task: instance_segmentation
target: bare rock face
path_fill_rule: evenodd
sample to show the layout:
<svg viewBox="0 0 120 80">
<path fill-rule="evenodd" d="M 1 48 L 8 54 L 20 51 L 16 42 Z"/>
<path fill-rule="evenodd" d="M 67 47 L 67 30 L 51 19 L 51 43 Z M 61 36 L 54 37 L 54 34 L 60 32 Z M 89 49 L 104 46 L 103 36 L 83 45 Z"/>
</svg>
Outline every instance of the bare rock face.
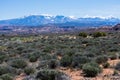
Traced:
<svg viewBox="0 0 120 80">
<path fill-rule="evenodd" d="M 118 31 L 120 30 L 120 23 L 116 25 L 113 27 L 113 30 Z"/>
</svg>

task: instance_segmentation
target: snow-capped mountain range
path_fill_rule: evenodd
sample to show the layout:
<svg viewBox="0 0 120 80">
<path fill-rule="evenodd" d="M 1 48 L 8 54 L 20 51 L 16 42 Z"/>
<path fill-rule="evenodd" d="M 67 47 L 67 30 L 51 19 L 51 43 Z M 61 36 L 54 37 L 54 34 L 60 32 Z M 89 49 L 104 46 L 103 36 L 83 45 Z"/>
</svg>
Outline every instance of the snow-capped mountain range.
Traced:
<svg viewBox="0 0 120 80">
<path fill-rule="evenodd" d="M 106 25 L 110 26 L 114 25 L 120 22 L 120 19 L 112 17 L 108 18 L 93 17 L 77 18 L 76 18 L 72 16 L 66 17 L 68 16 L 59 15 L 55 16 L 47 15 L 31 15 L 26 17 L 13 19 L 5 20 L 0 20 L 0 25 L 20 26 L 38 26 L 52 24 L 52 25 L 56 25 L 60 26 L 58 25 L 69 26 L 108 26 Z"/>
</svg>

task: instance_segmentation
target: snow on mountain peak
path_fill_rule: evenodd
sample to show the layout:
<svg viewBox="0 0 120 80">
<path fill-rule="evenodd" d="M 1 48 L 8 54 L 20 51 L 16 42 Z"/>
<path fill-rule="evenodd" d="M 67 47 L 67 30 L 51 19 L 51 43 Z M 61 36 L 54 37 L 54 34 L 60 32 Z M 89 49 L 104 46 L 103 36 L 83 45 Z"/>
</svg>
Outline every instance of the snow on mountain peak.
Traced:
<svg viewBox="0 0 120 80">
<path fill-rule="evenodd" d="M 53 17 L 53 15 L 47 14 L 41 14 L 39 15 L 46 16 Z"/>
<path fill-rule="evenodd" d="M 69 16 L 69 18 L 74 19 L 78 19 L 74 16 Z"/>
</svg>

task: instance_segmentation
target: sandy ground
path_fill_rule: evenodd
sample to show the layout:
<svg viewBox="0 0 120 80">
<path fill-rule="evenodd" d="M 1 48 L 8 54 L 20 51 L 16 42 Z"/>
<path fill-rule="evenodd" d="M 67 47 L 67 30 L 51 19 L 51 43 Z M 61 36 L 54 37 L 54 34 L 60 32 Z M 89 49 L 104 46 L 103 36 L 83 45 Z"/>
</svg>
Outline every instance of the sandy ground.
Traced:
<svg viewBox="0 0 120 80">
<path fill-rule="evenodd" d="M 22 73 L 18 76 L 16 76 L 14 80 L 23 80 L 24 79 L 26 75 L 23 73 Z"/>
<path fill-rule="evenodd" d="M 120 62 L 120 59 L 116 59 L 118 60 L 108 60 L 108 63 L 111 64 L 109 65 L 113 67 L 116 66 L 117 63 Z"/>
</svg>

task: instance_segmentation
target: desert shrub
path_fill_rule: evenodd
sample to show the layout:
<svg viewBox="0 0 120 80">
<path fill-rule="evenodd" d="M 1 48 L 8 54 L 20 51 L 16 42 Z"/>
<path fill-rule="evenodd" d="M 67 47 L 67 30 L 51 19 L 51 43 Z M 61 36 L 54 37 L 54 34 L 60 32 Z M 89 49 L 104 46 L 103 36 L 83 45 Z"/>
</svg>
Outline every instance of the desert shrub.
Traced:
<svg viewBox="0 0 120 80">
<path fill-rule="evenodd" d="M 80 31 L 79 36 L 83 37 L 87 37 L 87 33 L 83 32 L 81 32 Z"/>
<path fill-rule="evenodd" d="M 26 67 L 24 70 L 24 74 L 25 73 L 28 75 L 33 74 L 35 71 L 35 69 L 30 67 Z"/>
<path fill-rule="evenodd" d="M 37 74 L 36 78 L 42 80 L 55 80 L 55 78 L 61 73 L 55 70 L 46 70 L 42 69 L 44 70 L 40 70 Z"/>
<path fill-rule="evenodd" d="M 117 52 L 118 50 L 118 49 L 113 47 L 108 49 L 110 50 L 108 51 L 113 52 Z"/>
<path fill-rule="evenodd" d="M 34 51 L 35 50 L 30 48 L 26 49 L 25 47 L 25 49 L 21 51 L 24 53 L 30 53 Z"/>
<path fill-rule="evenodd" d="M 108 58 L 107 56 L 103 55 L 96 57 L 95 61 L 99 64 L 107 62 Z"/>
<path fill-rule="evenodd" d="M 23 46 L 19 46 L 15 49 L 19 51 L 25 50 L 23 49 L 26 47 Z"/>
<path fill-rule="evenodd" d="M 0 75 L 8 73 L 15 74 L 16 74 L 16 69 L 13 68 L 9 66 L 0 66 Z"/>
<path fill-rule="evenodd" d="M 107 68 L 111 65 L 107 62 L 103 63 L 103 68 Z"/>
<path fill-rule="evenodd" d="M 45 53 L 41 53 L 40 51 L 35 51 L 29 56 L 33 56 L 33 55 L 37 58 L 38 58 Z"/>
<path fill-rule="evenodd" d="M 24 69 L 20 69 L 20 68 L 16 70 L 16 74 L 19 75 L 22 73 L 24 73 Z"/>
<path fill-rule="evenodd" d="M 118 47 L 120 46 L 112 45 L 111 48 L 107 49 L 111 52 L 115 52 L 119 51 Z"/>
<path fill-rule="evenodd" d="M 14 68 L 10 66 L 6 66 L 7 69 L 9 73 L 14 74 L 16 74 L 17 70 Z"/>
<path fill-rule="evenodd" d="M 50 59 L 52 60 L 46 60 L 40 61 L 39 65 L 38 65 L 37 69 L 44 69 L 48 68 L 53 69 L 59 66 L 59 62 L 55 59 Z"/>
<path fill-rule="evenodd" d="M 71 50 L 69 50 L 65 53 L 63 54 L 70 56 L 71 56 L 75 54 L 75 51 Z"/>
<path fill-rule="evenodd" d="M 53 59 L 48 62 L 48 67 L 52 69 L 56 69 L 54 68 L 58 67 L 59 63 L 57 60 Z"/>
<path fill-rule="evenodd" d="M 115 67 L 115 69 L 120 71 L 120 62 L 118 62 Z"/>
<path fill-rule="evenodd" d="M 1 52 L 0 53 L 0 63 L 3 63 L 1 62 L 6 61 L 7 57 L 8 59 L 7 53 Z"/>
<path fill-rule="evenodd" d="M 61 56 L 65 55 L 63 54 L 65 53 L 61 50 L 57 50 L 56 53 L 56 55 Z"/>
<path fill-rule="evenodd" d="M 4 66 L 0 66 L 0 75 L 8 73 L 8 68 Z"/>
<path fill-rule="evenodd" d="M 39 59 L 37 57 L 33 55 L 34 56 L 30 56 L 29 59 L 30 62 L 35 62 Z"/>
<path fill-rule="evenodd" d="M 113 60 L 117 59 L 117 57 L 116 53 L 112 53 L 108 54 L 108 55 L 111 60 Z"/>
<path fill-rule="evenodd" d="M 45 61 L 40 61 L 39 65 L 38 65 L 37 69 L 44 69 L 48 68 L 48 62 L 50 61 L 47 60 L 43 60 Z"/>
<path fill-rule="evenodd" d="M 87 57 L 83 55 L 79 54 L 75 54 L 72 58 L 72 67 L 77 67 L 82 68 L 83 64 L 84 64 L 90 61 L 90 58 Z"/>
<path fill-rule="evenodd" d="M 39 51 L 34 50 L 34 52 L 27 54 L 22 55 L 25 56 L 26 58 L 30 58 L 28 59 L 34 62 L 41 56 L 46 54 L 42 53 Z"/>
<path fill-rule="evenodd" d="M 64 55 L 60 61 L 61 66 L 65 67 L 70 66 L 72 62 L 72 58 L 70 56 L 66 55 L 65 56 Z"/>
<path fill-rule="evenodd" d="M 12 60 L 10 65 L 13 67 L 18 68 L 25 68 L 27 66 L 27 62 L 23 59 L 15 59 L 13 60 Z"/>
<path fill-rule="evenodd" d="M 52 55 L 46 53 L 45 55 L 45 53 L 40 56 L 40 60 L 47 60 L 56 59 L 56 57 Z"/>
<path fill-rule="evenodd" d="M 94 34 L 93 32 L 93 37 L 99 37 L 106 36 L 106 33 L 104 32 L 95 32 Z"/>
<path fill-rule="evenodd" d="M 38 80 L 70 80 L 70 77 L 63 73 L 56 70 L 50 69 L 40 69 L 42 70 L 38 71 L 36 78 Z"/>
<path fill-rule="evenodd" d="M 13 77 L 9 74 L 3 74 L 0 78 L 3 80 L 13 80 Z"/>
<path fill-rule="evenodd" d="M 101 70 L 101 69 L 97 63 L 93 62 L 89 63 L 87 63 L 83 65 L 82 69 L 84 74 L 85 74 L 86 77 L 94 77 L 98 75 L 99 72 L 100 74 Z"/>
<path fill-rule="evenodd" d="M 52 47 L 50 46 L 46 46 L 48 47 L 44 48 L 43 52 L 51 52 L 52 51 Z"/>
<path fill-rule="evenodd" d="M 16 50 L 18 54 L 22 54 L 22 50 L 23 51 L 25 47 L 23 46 L 17 46 Z"/>
<path fill-rule="evenodd" d="M 82 40 L 82 44 L 87 44 L 89 42 L 86 40 Z"/>
<path fill-rule="evenodd" d="M 6 55 L 0 55 L 0 62 L 1 64 L 4 60 L 5 62 L 6 56 Z"/>
<path fill-rule="evenodd" d="M 92 58 L 96 57 L 95 56 L 95 54 L 93 53 L 86 53 L 82 55 Z"/>
</svg>

